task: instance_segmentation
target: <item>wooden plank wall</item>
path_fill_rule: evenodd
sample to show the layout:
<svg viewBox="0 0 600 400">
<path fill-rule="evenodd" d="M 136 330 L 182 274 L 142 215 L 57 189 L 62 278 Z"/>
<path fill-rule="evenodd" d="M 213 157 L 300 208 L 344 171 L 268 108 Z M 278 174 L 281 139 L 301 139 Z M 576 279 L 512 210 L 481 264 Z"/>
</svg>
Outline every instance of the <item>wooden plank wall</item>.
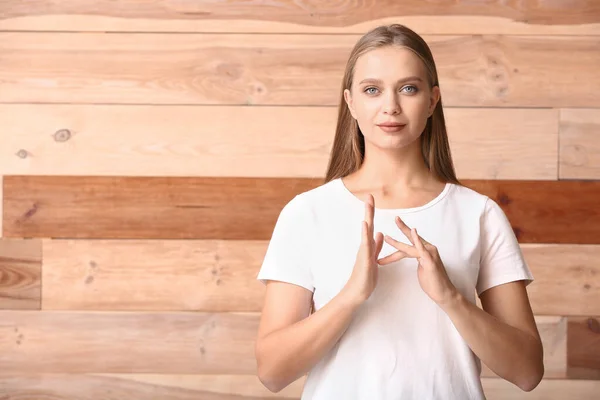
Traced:
<svg viewBox="0 0 600 400">
<path fill-rule="evenodd" d="M 430 45 L 438 64 L 452 150 L 460 180 L 497 200 L 509 216 L 536 279 L 528 289 L 545 348 L 546 376 L 536 390 L 526 394 L 485 369 L 483 380 L 488 399 L 596 399 L 600 397 L 600 63 L 600 3 L 596 0 L 448 2 L 404 0 L 298 2 L 289 0 L 263 2 L 146 0 L 46 1 L 0 0 L 0 225 L 0 399 L 234 399 L 299 398 L 303 379 L 275 395 L 263 388 L 256 377 L 253 346 L 264 289 L 255 279 L 280 208 L 296 194 L 321 184 L 333 138 L 338 91 L 346 58 L 359 36 L 378 24 L 400 22 L 421 33 Z"/>
</svg>

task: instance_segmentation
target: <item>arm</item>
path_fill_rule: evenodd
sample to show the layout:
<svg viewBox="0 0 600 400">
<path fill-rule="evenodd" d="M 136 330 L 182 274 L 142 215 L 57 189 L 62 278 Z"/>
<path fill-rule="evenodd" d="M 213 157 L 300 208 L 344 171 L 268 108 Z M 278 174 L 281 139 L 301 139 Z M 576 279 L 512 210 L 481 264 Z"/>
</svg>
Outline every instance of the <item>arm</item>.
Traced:
<svg viewBox="0 0 600 400">
<path fill-rule="evenodd" d="M 277 281 L 268 281 L 266 295 L 256 345 L 256 355 L 259 379 L 271 392 L 278 392 L 305 374 L 335 345 L 347 328 L 359 303 L 343 289 L 340 293 L 318 311 L 310 315 L 312 292 L 299 286 Z"/>
<path fill-rule="evenodd" d="M 541 341 L 529 302 L 526 290 L 522 281 L 516 281 L 492 287 L 480 294 L 483 310 L 467 300 L 457 291 L 452 300 L 440 305 L 450 318 L 457 329 L 475 354 L 494 372 L 502 378 L 513 383 L 525 391 L 531 391 L 538 385 L 544 374 L 543 355 L 543 350 Z"/>
</svg>

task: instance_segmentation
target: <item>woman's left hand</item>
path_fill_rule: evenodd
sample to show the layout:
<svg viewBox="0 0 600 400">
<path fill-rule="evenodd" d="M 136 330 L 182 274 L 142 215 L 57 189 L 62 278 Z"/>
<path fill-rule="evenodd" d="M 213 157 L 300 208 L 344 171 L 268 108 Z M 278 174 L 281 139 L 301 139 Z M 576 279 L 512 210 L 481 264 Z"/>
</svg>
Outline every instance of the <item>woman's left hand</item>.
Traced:
<svg viewBox="0 0 600 400">
<path fill-rule="evenodd" d="M 439 305 L 445 305 L 453 299 L 458 291 L 449 278 L 445 268 L 440 258 L 437 248 L 420 237 L 415 228 L 411 229 L 397 216 L 394 221 L 413 246 L 398 241 L 386 235 L 384 239 L 386 242 L 398 250 L 390 255 L 378 260 L 379 265 L 386 265 L 404 258 L 416 258 L 418 262 L 417 274 L 420 285 L 426 294 L 435 302 Z"/>
</svg>

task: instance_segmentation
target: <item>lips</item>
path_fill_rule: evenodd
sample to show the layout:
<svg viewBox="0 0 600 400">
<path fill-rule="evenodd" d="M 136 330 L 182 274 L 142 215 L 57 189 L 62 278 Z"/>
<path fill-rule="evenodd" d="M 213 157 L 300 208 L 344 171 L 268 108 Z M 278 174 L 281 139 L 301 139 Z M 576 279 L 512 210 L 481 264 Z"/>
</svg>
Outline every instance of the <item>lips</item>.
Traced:
<svg viewBox="0 0 600 400">
<path fill-rule="evenodd" d="M 382 127 L 386 127 L 395 128 L 404 126 L 407 124 L 395 123 L 384 123 L 382 124 L 378 124 L 378 126 Z"/>
</svg>

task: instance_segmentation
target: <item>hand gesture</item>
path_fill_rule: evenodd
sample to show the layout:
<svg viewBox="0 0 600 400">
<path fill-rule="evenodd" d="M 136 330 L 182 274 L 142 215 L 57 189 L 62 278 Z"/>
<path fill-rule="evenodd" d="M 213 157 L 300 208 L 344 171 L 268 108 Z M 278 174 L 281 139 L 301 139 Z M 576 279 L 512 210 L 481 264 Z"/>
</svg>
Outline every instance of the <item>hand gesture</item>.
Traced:
<svg viewBox="0 0 600 400">
<path fill-rule="evenodd" d="M 439 305 L 443 305 L 450 301 L 458 291 L 452 283 L 440 258 L 437 248 L 420 237 L 417 232 L 416 228 L 410 229 L 397 215 L 395 222 L 402 232 L 414 246 L 400 242 L 386 235 L 385 241 L 398 250 L 392 254 L 377 261 L 383 265 L 406 258 L 416 258 L 418 262 L 417 274 L 420 286 L 429 297 Z"/>
<path fill-rule="evenodd" d="M 374 236 L 374 200 L 373 195 L 369 194 L 365 203 L 365 218 L 362 222 L 361 239 L 361 243 L 356 258 L 352 273 L 345 287 L 359 303 L 363 302 L 368 299 L 375 288 L 377 284 L 379 266 L 377 262 L 377 258 L 383 246 L 383 234 L 379 232 Z"/>
</svg>

